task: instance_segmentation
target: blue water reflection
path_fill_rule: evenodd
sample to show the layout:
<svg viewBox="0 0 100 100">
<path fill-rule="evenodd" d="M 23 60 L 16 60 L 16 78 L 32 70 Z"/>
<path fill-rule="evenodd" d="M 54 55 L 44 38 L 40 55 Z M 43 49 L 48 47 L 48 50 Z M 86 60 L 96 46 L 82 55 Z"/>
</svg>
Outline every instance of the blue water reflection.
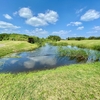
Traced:
<svg viewBox="0 0 100 100">
<path fill-rule="evenodd" d="M 25 72 L 29 71 L 38 70 L 46 69 L 55 68 L 60 66 L 72 64 L 79 63 L 76 59 L 70 59 L 70 58 L 65 56 L 63 57 L 58 56 L 57 51 L 57 46 L 52 46 L 48 44 L 46 44 L 46 45 L 40 48 L 33 51 L 23 52 L 19 53 L 15 53 L 7 57 L 6 55 L 5 57 L 0 59 L 0 71 L 1 73 L 4 72 L 2 73 L 6 72 L 4 73 L 9 72 L 14 73 L 21 72 Z"/>
</svg>

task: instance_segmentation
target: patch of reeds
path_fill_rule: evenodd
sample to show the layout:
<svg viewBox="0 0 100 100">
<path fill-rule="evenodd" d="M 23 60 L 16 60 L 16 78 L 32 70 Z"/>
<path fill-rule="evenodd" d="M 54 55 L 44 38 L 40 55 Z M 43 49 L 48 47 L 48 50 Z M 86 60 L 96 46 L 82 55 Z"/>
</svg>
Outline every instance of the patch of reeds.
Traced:
<svg viewBox="0 0 100 100">
<path fill-rule="evenodd" d="M 49 42 L 51 45 L 56 46 L 65 46 L 69 44 L 65 42 L 64 42 Z"/>
<path fill-rule="evenodd" d="M 100 45 L 95 45 L 92 47 L 95 51 L 96 50 L 100 51 Z"/>
<path fill-rule="evenodd" d="M 60 46 L 59 48 L 58 46 L 58 52 L 59 56 L 67 56 L 71 58 L 69 59 L 75 59 L 80 62 L 81 61 L 87 61 L 88 59 L 88 57 L 92 54 L 90 52 L 92 51 L 83 49 L 73 48 L 67 48 L 69 47 L 65 48 L 64 48 Z M 92 55 L 91 60 L 92 61 L 99 61 L 100 57 L 100 52 L 96 51 L 98 52 L 94 52 L 93 56 Z M 94 59 L 92 58 L 93 57 L 94 57 Z"/>
</svg>

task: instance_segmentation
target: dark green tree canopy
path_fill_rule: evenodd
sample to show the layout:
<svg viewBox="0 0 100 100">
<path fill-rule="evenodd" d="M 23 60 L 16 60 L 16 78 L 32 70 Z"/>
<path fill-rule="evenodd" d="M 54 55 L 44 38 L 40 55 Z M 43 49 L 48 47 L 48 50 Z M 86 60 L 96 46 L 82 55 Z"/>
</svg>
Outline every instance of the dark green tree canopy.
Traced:
<svg viewBox="0 0 100 100">
<path fill-rule="evenodd" d="M 51 35 L 46 38 L 54 41 L 60 41 L 62 39 L 58 36 L 54 35 Z"/>
</svg>

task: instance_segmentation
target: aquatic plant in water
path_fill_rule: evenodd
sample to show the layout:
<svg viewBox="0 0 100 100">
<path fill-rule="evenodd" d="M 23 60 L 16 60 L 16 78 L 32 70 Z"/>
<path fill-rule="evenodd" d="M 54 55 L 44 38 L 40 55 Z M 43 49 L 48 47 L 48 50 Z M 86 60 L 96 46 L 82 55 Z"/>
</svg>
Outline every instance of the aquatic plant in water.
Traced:
<svg viewBox="0 0 100 100">
<path fill-rule="evenodd" d="M 97 51 L 98 52 L 94 51 L 93 54 L 92 54 L 90 50 L 81 49 L 77 48 L 71 48 L 67 47 L 65 48 L 61 46 L 59 47 L 58 48 L 58 55 L 61 56 L 67 56 L 71 58 L 69 59 L 75 59 L 80 62 L 81 61 L 88 61 L 89 57 L 90 59 L 90 61 L 99 61 L 100 57 L 100 53 Z"/>
</svg>

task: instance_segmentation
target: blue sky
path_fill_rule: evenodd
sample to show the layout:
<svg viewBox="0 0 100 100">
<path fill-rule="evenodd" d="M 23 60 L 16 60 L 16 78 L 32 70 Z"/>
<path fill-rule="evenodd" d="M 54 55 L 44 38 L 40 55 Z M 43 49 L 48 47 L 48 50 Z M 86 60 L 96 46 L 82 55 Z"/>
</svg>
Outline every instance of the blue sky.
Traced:
<svg viewBox="0 0 100 100">
<path fill-rule="evenodd" d="M 82 36 L 86 37 L 93 36 L 100 36 L 100 0 L 0 0 L 0 33 L 18 33 L 23 34 L 32 35 L 40 37 L 46 37 L 50 35 L 57 35 L 64 39 L 68 37 L 75 37 Z"/>
</svg>

